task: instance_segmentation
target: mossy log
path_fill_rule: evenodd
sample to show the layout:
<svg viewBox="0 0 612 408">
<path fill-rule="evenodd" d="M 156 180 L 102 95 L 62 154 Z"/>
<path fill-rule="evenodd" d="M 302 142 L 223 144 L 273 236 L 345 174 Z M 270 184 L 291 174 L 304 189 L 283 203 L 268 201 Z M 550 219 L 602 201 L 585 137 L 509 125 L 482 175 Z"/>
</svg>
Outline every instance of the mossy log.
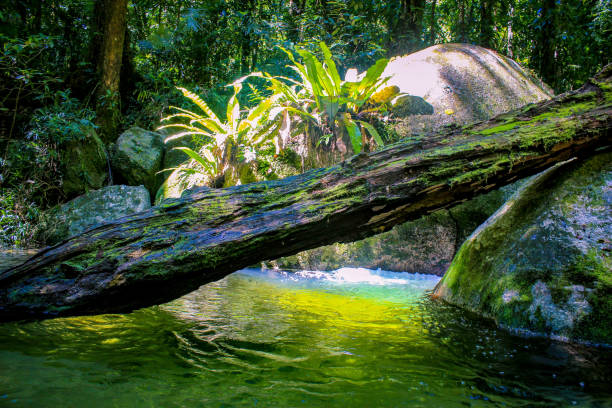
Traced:
<svg viewBox="0 0 612 408">
<path fill-rule="evenodd" d="M 387 230 L 395 225 L 461 202 L 547 168 L 553 164 L 574 157 L 585 157 L 610 146 L 612 123 L 612 68 L 608 67 L 580 90 L 469 126 L 449 128 L 439 134 L 409 139 L 372 153 L 357 155 L 336 166 L 314 170 L 278 181 L 261 182 L 221 189 L 201 188 L 182 198 L 167 201 L 146 211 L 94 228 L 38 253 L 23 264 L 0 274 L 0 320 L 35 319 L 72 315 L 127 311 L 172 300 L 243 267 L 334 242 L 355 240 Z"/>
</svg>

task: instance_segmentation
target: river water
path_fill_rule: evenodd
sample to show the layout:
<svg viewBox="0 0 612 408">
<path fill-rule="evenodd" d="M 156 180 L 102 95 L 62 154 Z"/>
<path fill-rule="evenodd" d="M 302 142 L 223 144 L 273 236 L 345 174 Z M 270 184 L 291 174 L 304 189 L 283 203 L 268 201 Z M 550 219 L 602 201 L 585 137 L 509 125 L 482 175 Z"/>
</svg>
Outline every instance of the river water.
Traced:
<svg viewBox="0 0 612 408">
<path fill-rule="evenodd" d="M 5 323 L 0 325 L 0 406 L 19 407 L 482 407 L 573 406 L 612 407 L 612 351 L 553 342 L 542 339 L 515 337 L 459 309 L 430 300 L 425 294 L 435 286 L 438 277 L 346 268 L 331 273 L 242 270 L 173 302 L 128 314 L 56 319 L 30 323 Z"/>
</svg>

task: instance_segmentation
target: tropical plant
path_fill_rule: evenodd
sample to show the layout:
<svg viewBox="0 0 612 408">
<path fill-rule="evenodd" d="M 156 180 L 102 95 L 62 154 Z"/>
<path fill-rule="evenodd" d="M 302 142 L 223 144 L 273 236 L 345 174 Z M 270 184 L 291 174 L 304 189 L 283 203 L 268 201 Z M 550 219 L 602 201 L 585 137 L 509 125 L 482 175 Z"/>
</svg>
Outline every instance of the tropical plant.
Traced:
<svg viewBox="0 0 612 408">
<path fill-rule="evenodd" d="M 348 70 L 344 80 L 341 80 L 337 67 L 332 57 L 331 52 L 323 41 L 318 44 L 323 55 L 323 62 L 319 61 L 315 55 L 306 49 L 297 49 L 297 53 L 302 57 L 303 63 L 298 62 L 293 53 L 283 48 L 293 64 L 289 68 L 296 72 L 300 80 L 284 77 L 268 77 L 272 84 L 270 88 L 274 94 L 281 94 L 285 102 L 303 117 L 310 118 L 317 125 L 325 129 L 321 132 L 324 138 L 329 139 L 330 132 L 337 137 L 344 132 L 348 133 L 354 152 L 359 153 L 362 149 L 365 135 L 369 134 L 378 145 L 383 145 L 383 140 L 372 124 L 363 119 L 379 111 L 400 92 L 396 86 L 385 86 L 390 77 L 381 77 L 389 60 L 381 58 L 359 78 L 355 69 Z"/>
<path fill-rule="evenodd" d="M 227 103 L 225 121 L 221 120 L 198 95 L 184 88 L 178 88 L 183 95 L 200 108 L 202 115 L 176 106 L 170 107 L 178 112 L 162 118 L 162 122 L 177 120 L 180 121 L 161 126 L 158 130 L 169 128 L 181 129 L 179 133 L 173 134 L 165 139 L 166 143 L 179 138 L 190 136 L 196 139 L 196 144 L 200 145 L 199 152 L 185 146 L 173 148 L 183 152 L 191 159 L 199 164 L 200 169 L 180 167 L 163 170 L 174 170 L 190 172 L 198 171 L 213 177 L 221 176 L 237 158 L 240 153 L 247 161 L 254 160 L 257 150 L 272 142 L 278 132 L 278 124 L 270 115 L 271 109 L 277 96 L 267 97 L 242 116 L 238 95 L 242 89 L 242 84 L 247 77 L 263 75 L 259 73 L 254 73 L 239 79 L 228 86 L 233 87 L 234 92 Z"/>
</svg>

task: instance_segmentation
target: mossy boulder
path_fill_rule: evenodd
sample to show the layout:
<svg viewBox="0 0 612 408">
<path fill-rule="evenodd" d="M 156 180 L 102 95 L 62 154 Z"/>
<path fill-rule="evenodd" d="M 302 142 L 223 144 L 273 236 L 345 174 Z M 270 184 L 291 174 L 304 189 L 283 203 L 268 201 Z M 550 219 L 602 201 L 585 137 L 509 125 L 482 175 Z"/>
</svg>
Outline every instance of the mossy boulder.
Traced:
<svg viewBox="0 0 612 408">
<path fill-rule="evenodd" d="M 610 256 L 612 249 L 612 153 L 604 153 L 582 163 L 575 162 L 552 168 L 532 178 L 522 187 L 493 215 L 469 237 L 459 250 L 446 274 L 435 290 L 436 296 L 496 320 L 499 325 L 514 329 L 541 333 L 565 339 L 612 344 L 612 263 Z"/>
<path fill-rule="evenodd" d="M 163 177 L 157 173 L 162 169 L 165 150 L 163 136 L 158 133 L 149 131 L 136 127 L 132 127 L 120 135 L 116 143 L 112 148 L 111 161 L 114 176 L 116 181 L 135 186 L 144 185 L 153 195 L 163 181 Z"/>
<path fill-rule="evenodd" d="M 427 102 L 421 97 L 416 96 L 412 95 L 404 95 L 397 98 L 394 102 L 392 108 L 393 113 L 397 116 L 402 117 L 416 115 L 431 115 L 434 113 L 434 109 L 432 105 Z"/>
<path fill-rule="evenodd" d="M 148 191 L 142 186 L 113 185 L 89 192 L 74 199 L 62 205 L 55 207 L 44 214 L 42 222 L 38 227 L 37 239 L 50 245 L 57 243 L 69 237 L 80 233 L 96 225 L 106 223 L 118 218 L 148 209 L 151 205 Z"/>
<path fill-rule="evenodd" d="M 62 168 L 62 190 L 69 198 L 88 191 L 102 188 L 107 183 L 109 176 L 109 162 L 107 153 L 103 143 L 93 128 L 87 128 L 83 130 L 84 135 L 81 139 L 67 142 L 62 147 L 60 152 Z"/>
<path fill-rule="evenodd" d="M 401 121 L 398 130 L 399 134 L 432 131 L 451 123 L 464 124 L 470 122 L 487 119 L 498 114 L 549 98 L 553 95 L 553 91 L 514 61 L 492 50 L 469 44 L 439 44 L 411 54 L 394 58 L 388 64 L 382 76 L 391 76 L 388 84 L 397 86 L 402 93 L 421 98 L 433 108 L 433 112 L 407 109 L 405 105 L 420 107 L 426 106 L 414 99 L 410 100 L 399 98 L 394 102 L 396 114 L 400 116 L 412 115 Z"/>
</svg>

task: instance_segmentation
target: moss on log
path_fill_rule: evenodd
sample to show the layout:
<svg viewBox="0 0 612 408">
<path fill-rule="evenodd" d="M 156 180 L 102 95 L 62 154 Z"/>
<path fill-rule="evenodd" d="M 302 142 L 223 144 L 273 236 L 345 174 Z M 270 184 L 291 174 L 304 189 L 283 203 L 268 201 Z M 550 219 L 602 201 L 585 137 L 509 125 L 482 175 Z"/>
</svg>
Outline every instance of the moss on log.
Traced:
<svg viewBox="0 0 612 408">
<path fill-rule="evenodd" d="M 172 300 L 248 265 L 339 241 L 347 242 L 385 231 L 399 223 L 418 218 L 437 209 L 449 207 L 573 157 L 584 157 L 609 146 L 612 123 L 612 67 L 608 67 L 578 91 L 498 116 L 491 120 L 463 127 L 453 127 L 424 139 L 403 141 L 373 153 L 357 155 L 340 164 L 277 181 L 255 183 L 222 189 L 201 188 L 186 197 L 167 201 L 146 211 L 97 227 L 40 252 L 24 263 L 0 274 L 0 320 L 37 319 L 69 315 L 123 312 Z"/>
</svg>

